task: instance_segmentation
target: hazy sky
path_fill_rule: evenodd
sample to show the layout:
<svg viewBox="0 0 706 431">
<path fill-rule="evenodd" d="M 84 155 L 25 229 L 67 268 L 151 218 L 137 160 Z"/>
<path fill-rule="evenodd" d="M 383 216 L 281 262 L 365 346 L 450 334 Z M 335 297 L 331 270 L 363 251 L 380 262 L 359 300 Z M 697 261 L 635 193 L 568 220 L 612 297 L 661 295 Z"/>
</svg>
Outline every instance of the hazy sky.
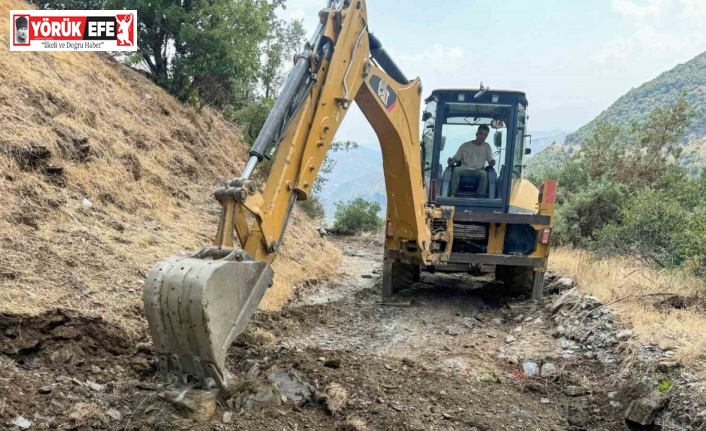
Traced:
<svg viewBox="0 0 706 431">
<path fill-rule="evenodd" d="M 370 29 L 379 37 L 388 51 L 408 77 L 421 77 L 426 97 L 433 88 L 452 87 L 477 87 L 481 81 L 492 88 L 525 90 L 529 100 L 530 130 L 574 130 L 593 118 L 625 92 L 706 50 L 706 0 L 367 0 Z M 359 110 L 355 107 L 345 120 L 336 138 L 356 140 L 363 145 L 378 145 L 375 136 Z M 326 4 L 325 0 L 287 0 L 287 8 L 282 17 L 302 19 L 308 36 L 315 29 L 318 11 Z"/>
</svg>

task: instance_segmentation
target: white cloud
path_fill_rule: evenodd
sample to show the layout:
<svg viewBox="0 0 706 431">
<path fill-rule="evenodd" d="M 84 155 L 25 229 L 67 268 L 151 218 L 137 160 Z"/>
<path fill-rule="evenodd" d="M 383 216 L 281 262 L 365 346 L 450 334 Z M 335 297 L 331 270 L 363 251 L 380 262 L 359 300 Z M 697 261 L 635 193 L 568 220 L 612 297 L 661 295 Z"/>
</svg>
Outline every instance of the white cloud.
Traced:
<svg viewBox="0 0 706 431">
<path fill-rule="evenodd" d="M 644 18 L 650 16 L 657 16 L 663 13 L 664 10 L 671 1 L 669 0 L 648 0 L 646 3 L 632 0 L 612 0 L 612 10 L 621 15 L 638 18 Z"/>
<path fill-rule="evenodd" d="M 589 59 L 594 62 L 603 65 L 612 61 L 626 59 L 631 53 L 635 46 L 635 42 L 629 38 L 619 37 L 606 43 L 601 49 L 590 56 Z"/>
<path fill-rule="evenodd" d="M 288 0 L 285 4 L 285 9 L 280 12 L 280 17 L 289 20 L 299 20 L 304 19 L 307 21 L 315 21 L 318 17 L 318 11 L 322 9 L 326 6 L 326 0 Z"/>
<path fill-rule="evenodd" d="M 468 87 L 470 75 L 478 75 L 478 66 L 474 67 L 472 54 L 464 48 L 456 46 L 446 46 L 439 44 L 435 44 L 409 55 L 399 55 L 394 58 L 404 73 L 411 79 L 417 76 L 421 77 L 425 95 L 434 88 Z"/>
<path fill-rule="evenodd" d="M 610 61 L 619 61 L 631 58 L 673 58 L 683 61 L 692 57 L 706 49 L 706 34 L 703 30 L 706 19 L 706 0 L 612 0 L 612 11 L 623 18 L 624 33 L 609 41 L 589 57 L 590 61 L 603 65 Z"/>
</svg>

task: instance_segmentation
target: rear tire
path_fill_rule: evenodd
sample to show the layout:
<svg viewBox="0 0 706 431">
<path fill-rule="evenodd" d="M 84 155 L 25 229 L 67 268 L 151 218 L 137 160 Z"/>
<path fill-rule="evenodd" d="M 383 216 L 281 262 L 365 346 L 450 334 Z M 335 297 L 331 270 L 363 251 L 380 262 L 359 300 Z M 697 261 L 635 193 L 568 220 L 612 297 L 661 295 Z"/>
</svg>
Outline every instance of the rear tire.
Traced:
<svg viewBox="0 0 706 431">
<path fill-rule="evenodd" d="M 419 280 L 419 266 L 410 264 L 396 262 L 392 264 L 392 292 L 396 293 L 405 288 L 411 287 L 414 282 Z"/>
<path fill-rule="evenodd" d="M 419 265 L 412 265 L 413 267 L 412 274 L 412 278 L 413 282 L 419 282 L 421 278 L 421 266 Z"/>
<path fill-rule="evenodd" d="M 513 292 L 531 294 L 533 288 L 534 272 L 532 267 L 497 265 L 495 275 L 497 281 L 501 281 L 507 289 Z"/>
<path fill-rule="evenodd" d="M 395 262 L 391 263 L 385 263 L 383 267 L 383 277 L 382 292 L 383 300 L 389 299 L 393 293 L 396 293 L 405 288 L 411 287 L 414 282 L 419 280 L 420 274 L 420 269 L 419 265 L 408 264 L 404 263 Z"/>
</svg>

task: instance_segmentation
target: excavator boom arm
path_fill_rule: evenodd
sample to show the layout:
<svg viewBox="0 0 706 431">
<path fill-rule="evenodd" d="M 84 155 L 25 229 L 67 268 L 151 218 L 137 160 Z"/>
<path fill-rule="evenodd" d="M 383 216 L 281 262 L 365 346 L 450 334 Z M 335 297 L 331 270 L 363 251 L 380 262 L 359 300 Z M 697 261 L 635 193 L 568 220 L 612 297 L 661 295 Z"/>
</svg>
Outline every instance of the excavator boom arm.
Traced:
<svg viewBox="0 0 706 431">
<path fill-rule="evenodd" d="M 378 135 L 382 148 L 385 177 L 388 193 L 388 249 L 401 250 L 418 263 L 430 263 L 434 253 L 430 252 L 431 234 L 426 215 L 427 211 L 419 148 L 419 115 L 421 99 L 421 84 L 419 79 L 409 82 L 384 51 L 376 38 L 368 33 L 365 2 L 361 1 L 342 10 L 328 9 L 321 12 L 321 35 L 312 39 L 316 45 L 307 47 L 307 53 L 301 56 L 278 102 L 285 106 L 296 105 L 298 110 L 289 118 L 277 118 L 279 106 L 274 108 L 270 118 L 286 125 L 278 143 L 278 151 L 263 193 L 254 190 L 244 177 L 231 181 L 232 189 L 222 191 L 235 197 L 232 205 L 245 207 L 254 217 L 257 223 L 251 228 L 244 222 L 246 211 L 234 210 L 233 226 L 239 239 L 248 238 L 242 245 L 245 251 L 256 260 L 271 262 L 282 241 L 288 219 L 296 200 L 308 197 L 331 144 L 353 100 L 357 103 Z M 251 152 L 251 163 L 256 163 L 263 155 L 267 142 L 259 139 Z M 298 96 L 288 90 L 296 87 L 304 89 L 303 102 L 298 102 Z M 218 237 L 215 246 L 227 246 L 230 238 Z M 297 70 L 306 61 L 309 67 L 306 75 Z M 383 65 L 392 71 L 390 75 L 375 63 Z M 373 51 L 381 61 L 377 62 L 370 56 Z M 224 233 L 229 227 L 223 226 Z"/>
<path fill-rule="evenodd" d="M 214 244 L 187 258 L 170 258 L 159 263 L 149 274 L 143 296 L 151 334 L 160 358 L 160 367 L 165 377 L 175 373 L 184 383 L 189 376 L 224 387 L 229 383 L 224 358 L 234 338 L 241 333 L 272 281 L 271 263 L 280 247 L 295 201 L 309 198 L 314 183 L 338 129 L 353 101 L 357 103 L 378 136 L 381 144 L 387 192 L 386 263 L 392 260 L 427 265 L 442 264 L 447 260 L 451 250 L 453 208 L 434 208 L 427 205 L 420 160 L 419 135 L 421 84 L 419 78 L 410 82 L 388 56 L 377 39 L 368 33 L 367 10 L 364 0 L 329 1 L 329 7 L 320 12 L 320 25 L 297 60 L 283 89 L 250 152 L 250 157 L 241 176 L 230 180 L 214 194 L 223 207 Z M 276 155 L 263 191 L 250 176 L 273 145 Z"/>
</svg>

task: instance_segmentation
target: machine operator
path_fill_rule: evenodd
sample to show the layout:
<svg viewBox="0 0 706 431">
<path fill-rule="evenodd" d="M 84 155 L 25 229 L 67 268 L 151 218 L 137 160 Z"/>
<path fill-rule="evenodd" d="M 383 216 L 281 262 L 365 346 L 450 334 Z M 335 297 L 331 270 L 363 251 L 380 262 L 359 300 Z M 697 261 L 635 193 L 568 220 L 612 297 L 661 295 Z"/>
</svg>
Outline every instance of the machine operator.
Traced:
<svg viewBox="0 0 706 431">
<path fill-rule="evenodd" d="M 496 165 L 490 145 L 484 140 L 488 137 L 490 129 L 487 125 L 480 125 L 477 130 L 476 135 L 476 139 L 462 144 L 454 156 L 447 160 L 450 166 L 460 165 L 453 170 L 450 187 L 450 196 L 455 196 L 460 183 L 461 177 L 475 177 L 478 181 L 478 195 L 481 197 L 487 197 L 488 179 L 488 173 L 484 169 L 486 161 L 490 167 Z"/>
</svg>

